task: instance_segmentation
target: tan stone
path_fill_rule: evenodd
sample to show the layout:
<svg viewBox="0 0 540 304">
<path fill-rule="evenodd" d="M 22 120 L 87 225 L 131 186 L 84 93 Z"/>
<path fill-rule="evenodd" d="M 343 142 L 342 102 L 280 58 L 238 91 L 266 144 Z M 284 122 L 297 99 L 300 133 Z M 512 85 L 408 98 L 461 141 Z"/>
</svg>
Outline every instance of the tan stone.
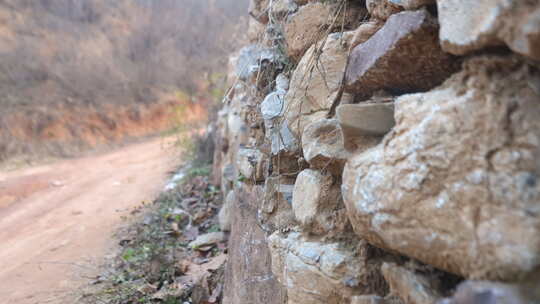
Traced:
<svg viewBox="0 0 540 304">
<path fill-rule="evenodd" d="M 268 15 L 268 8 L 270 1 L 271 0 L 250 0 L 249 9 L 248 7 L 248 12 L 252 18 L 264 24 L 268 23 L 269 20 Z"/>
<path fill-rule="evenodd" d="M 384 263 L 381 268 L 382 273 L 390 287 L 391 293 L 400 297 L 406 304 L 435 304 L 442 297 L 437 290 L 435 290 L 428 278 L 405 268 L 392 263 Z"/>
<path fill-rule="evenodd" d="M 340 125 L 345 129 L 344 133 L 351 134 L 374 136 L 382 136 L 390 132 L 395 125 L 394 112 L 394 102 L 389 102 L 387 103 L 371 103 L 349 104 L 340 105 L 337 109 L 337 115 Z"/>
<path fill-rule="evenodd" d="M 330 171 L 336 176 L 341 176 L 346 161 L 350 154 L 345 150 L 342 132 L 337 119 L 324 119 L 313 123 L 307 126 L 302 136 L 302 141 L 303 153 L 305 160 L 309 163 L 312 168 L 323 169 Z"/>
<path fill-rule="evenodd" d="M 331 15 L 334 9 L 333 6 L 322 4 L 324 3 L 311 3 L 299 8 L 298 12 L 290 16 L 284 26 L 284 34 L 287 45 L 287 50 L 288 56 L 298 60 L 311 45 L 323 38 L 322 34 L 327 26 Z"/>
<path fill-rule="evenodd" d="M 351 32 L 342 35 L 338 33 L 330 35 L 326 40 L 320 56 L 316 61 L 314 57 L 315 47 L 311 48 L 302 59 L 295 70 L 290 83 L 290 88 L 285 97 L 285 121 L 294 135 L 300 138 L 306 125 L 313 122 L 324 118 L 331 106 L 334 100 L 335 94 L 340 88 L 347 59 L 348 49 L 347 42 L 353 37 Z"/>
<path fill-rule="evenodd" d="M 287 45 L 287 53 L 293 60 L 298 61 L 311 46 L 317 42 L 325 38 L 327 30 L 332 27 L 338 30 L 344 25 L 345 29 L 356 28 L 367 12 L 359 6 L 351 4 L 347 6 L 347 10 L 342 14 L 336 18 L 334 15 L 338 12 L 338 4 L 327 4 L 319 2 L 312 2 L 300 7 L 296 13 L 288 17 L 284 25 L 284 34 Z"/>
<path fill-rule="evenodd" d="M 449 0 L 438 0 L 439 21 L 441 26 L 440 37 L 442 46 L 445 51 L 460 55 L 473 51 L 492 46 L 505 44 L 516 52 L 540 61 L 540 3 L 536 1 L 508 0 L 485 0 L 471 1 Z"/>
<path fill-rule="evenodd" d="M 377 145 L 381 140 L 383 136 L 393 128 L 395 124 L 394 117 L 393 103 L 389 104 L 363 103 L 361 104 L 343 104 L 339 106 L 336 111 L 336 115 L 342 132 L 344 147 L 347 151 L 359 153 Z"/>
<path fill-rule="evenodd" d="M 296 219 L 307 233 L 311 234 L 331 236 L 341 234 L 350 228 L 341 196 L 341 190 L 339 185 L 334 177 L 328 173 L 310 169 L 305 169 L 298 176 L 295 183 L 292 201 L 292 206 L 294 213 Z"/>
<path fill-rule="evenodd" d="M 395 14 L 403 10 L 401 7 L 395 4 L 390 0 L 366 0 L 366 6 L 371 16 L 378 19 L 385 20 L 389 18 L 393 14 Z"/>
<path fill-rule="evenodd" d="M 361 44 L 365 42 L 370 38 L 382 27 L 384 23 L 382 22 L 371 21 L 362 24 L 353 32 L 353 36 L 350 48 L 353 48 L 360 44 Z"/>
<path fill-rule="evenodd" d="M 540 169 L 540 115 L 539 98 L 528 85 L 529 68 L 513 58 L 482 57 L 467 61 L 462 72 L 453 76 L 441 86 L 429 92 L 402 96 L 396 100 L 396 126 L 380 145 L 351 158 L 345 167 L 342 189 L 349 216 L 356 233 L 377 246 L 401 253 L 435 266 L 470 278 L 511 279 L 531 271 L 540 265 Z"/>
<path fill-rule="evenodd" d="M 247 36 L 248 34 L 248 38 L 251 43 L 256 43 L 262 41 L 264 37 L 265 31 L 265 25 L 259 22 L 252 18 L 249 18 Z"/>
</svg>

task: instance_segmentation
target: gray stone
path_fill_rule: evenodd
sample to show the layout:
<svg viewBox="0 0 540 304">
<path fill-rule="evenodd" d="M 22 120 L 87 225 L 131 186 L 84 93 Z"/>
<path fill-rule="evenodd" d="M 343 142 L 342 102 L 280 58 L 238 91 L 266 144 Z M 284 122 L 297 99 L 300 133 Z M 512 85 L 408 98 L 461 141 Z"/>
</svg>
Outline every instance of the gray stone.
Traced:
<svg viewBox="0 0 540 304">
<path fill-rule="evenodd" d="M 381 297 L 376 295 L 362 295 L 360 296 L 356 296 L 352 297 L 351 302 L 351 304 L 385 304 L 385 300 Z"/>
<path fill-rule="evenodd" d="M 222 232 L 212 232 L 210 233 L 204 234 L 199 236 L 193 241 L 189 243 L 189 247 L 193 249 L 196 249 L 210 245 L 214 245 L 225 240 L 225 234 Z"/>
<path fill-rule="evenodd" d="M 261 111 L 265 126 L 266 132 L 266 136 L 270 142 L 271 151 L 272 155 L 285 154 L 295 154 L 299 149 L 299 144 L 297 140 L 283 120 L 283 115 L 285 111 L 285 106 L 284 102 L 286 91 L 289 85 L 288 80 L 284 75 L 280 74 L 276 79 L 276 91 L 273 92 L 267 95 L 261 105 Z"/>
<path fill-rule="evenodd" d="M 407 11 L 392 15 L 380 30 L 375 33 L 369 40 L 355 47 L 351 53 L 350 60 L 346 74 L 346 91 L 369 97 L 375 91 L 383 89 L 396 93 L 426 91 L 441 83 L 453 73 L 458 67 L 451 55 L 443 52 L 439 45 L 438 34 L 438 28 L 436 20 L 425 10 Z"/>
<path fill-rule="evenodd" d="M 452 298 L 445 299 L 438 302 L 437 304 L 522 304 L 540 303 L 540 291 L 538 288 L 537 281 L 535 285 L 528 288 L 514 284 L 507 284 L 483 281 L 467 281 L 461 284 L 460 284 Z"/>
<path fill-rule="evenodd" d="M 261 104 L 261 112 L 265 120 L 271 120 L 276 118 L 282 115 L 284 110 L 284 93 L 277 91 L 279 92 L 273 92 L 266 96 L 264 100 Z"/>
<path fill-rule="evenodd" d="M 377 246 L 407 255 L 434 266 L 470 278 L 478 278 L 511 280 L 540 267 L 540 184 L 537 180 L 540 175 L 540 127 L 538 97 L 528 85 L 530 69 L 515 58 L 479 57 L 466 62 L 463 71 L 453 76 L 441 86 L 429 92 L 400 96 L 396 102 L 396 126 L 378 146 L 351 157 L 344 170 L 342 190 L 349 217 L 356 233 Z"/>
<path fill-rule="evenodd" d="M 255 44 L 244 47 L 241 49 L 236 63 L 235 72 L 238 78 L 243 81 L 255 83 L 256 80 L 261 78 L 259 74 L 267 72 L 273 72 L 268 70 L 270 66 L 272 70 L 277 70 L 282 60 L 281 55 L 276 50 Z"/>
<path fill-rule="evenodd" d="M 283 74 L 279 74 L 276 78 L 276 92 L 285 94 L 288 91 L 289 87 L 289 81 L 288 77 Z"/>
<path fill-rule="evenodd" d="M 273 129 L 270 134 L 271 134 L 271 150 L 273 155 L 277 155 L 283 153 L 287 153 L 292 154 L 296 153 L 299 149 L 299 145 L 298 141 L 289 128 L 285 123 L 281 123 L 281 126 Z"/>
</svg>

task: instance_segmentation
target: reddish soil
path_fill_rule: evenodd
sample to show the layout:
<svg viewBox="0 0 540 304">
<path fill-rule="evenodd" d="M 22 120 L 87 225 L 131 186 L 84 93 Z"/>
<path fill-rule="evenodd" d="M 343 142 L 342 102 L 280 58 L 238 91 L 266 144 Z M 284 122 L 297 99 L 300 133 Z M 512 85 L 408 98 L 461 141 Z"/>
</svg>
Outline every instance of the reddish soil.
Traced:
<svg viewBox="0 0 540 304">
<path fill-rule="evenodd" d="M 207 101 L 201 100 L 196 103 L 178 100 L 171 100 L 167 102 L 158 102 L 145 105 L 105 105 L 98 108 L 75 105 L 59 105 L 48 107 L 37 107 L 27 111 L 19 111 L 15 113 L 0 115 L 0 161 L 4 161 L 14 158 L 25 156 L 33 160 L 48 156 L 78 155 L 86 150 L 124 141 L 130 139 L 156 134 L 183 125 L 205 120 L 206 114 L 205 108 Z"/>
<path fill-rule="evenodd" d="M 52 164 L 9 172 L 0 172 L 0 302 L 14 304 L 57 303 L 74 303 L 71 292 L 89 279 L 76 276 L 98 270 L 93 261 L 100 260 L 112 246 L 112 233 L 133 208 L 145 201 L 150 203 L 163 188 L 168 174 L 179 162 L 178 152 L 171 148 L 172 140 L 156 139 L 150 141 L 125 147 L 114 152 L 59 162 Z"/>
</svg>

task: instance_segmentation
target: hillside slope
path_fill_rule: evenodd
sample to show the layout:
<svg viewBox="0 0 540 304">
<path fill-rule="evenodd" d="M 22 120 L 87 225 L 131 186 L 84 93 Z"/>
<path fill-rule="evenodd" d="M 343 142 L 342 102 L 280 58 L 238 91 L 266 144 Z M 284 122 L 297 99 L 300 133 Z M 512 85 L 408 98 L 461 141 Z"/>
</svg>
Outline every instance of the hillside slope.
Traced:
<svg viewBox="0 0 540 304">
<path fill-rule="evenodd" d="M 171 101 L 200 99 L 198 92 L 209 91 L 222 74 L 221 67 L 226 66 L 226 54 L 230 52 L 239 26 L 244 22 L 239 16 L 245 11 L 246 1 L 187 0 L 183 1 L 167 0 L 154 1 L 144 0 L 6 0 L 0 3 L 0 160 L 15 154 L 49 153 L 60 154 L 72 153 L 68 147 L 75 145 L 78 150 L 87 146 L 118 139 L 124 135 L 139 135 L 166 128 Z M 148 122 L 138 131 L 132 132 L 132 127 L 142 121 Z"/>
</svg>

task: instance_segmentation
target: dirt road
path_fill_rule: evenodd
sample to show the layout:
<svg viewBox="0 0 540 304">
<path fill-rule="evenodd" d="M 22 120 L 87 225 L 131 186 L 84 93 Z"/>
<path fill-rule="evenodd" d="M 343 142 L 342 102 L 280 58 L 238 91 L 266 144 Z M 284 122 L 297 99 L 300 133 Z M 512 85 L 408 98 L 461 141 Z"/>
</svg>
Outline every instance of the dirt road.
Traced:
<svg viewBox="0 0 540 304">
<path fill-rule="evenodd" d="M 84 281 L 76 274 L 92 272 L 92 261 L 96 261 L 103 257 L 112 244 L 111 235 L 131 209 L 145 201 L 151 201 L 164 187 L 168 174 L 178 163 L 178 153 L 170 148 L 172 141 L 156 140 L 132 145 L 113 152 L 10 172 L 0 172 L 0 304 L 73 303 L 70 292 Z"/>
</svg>

